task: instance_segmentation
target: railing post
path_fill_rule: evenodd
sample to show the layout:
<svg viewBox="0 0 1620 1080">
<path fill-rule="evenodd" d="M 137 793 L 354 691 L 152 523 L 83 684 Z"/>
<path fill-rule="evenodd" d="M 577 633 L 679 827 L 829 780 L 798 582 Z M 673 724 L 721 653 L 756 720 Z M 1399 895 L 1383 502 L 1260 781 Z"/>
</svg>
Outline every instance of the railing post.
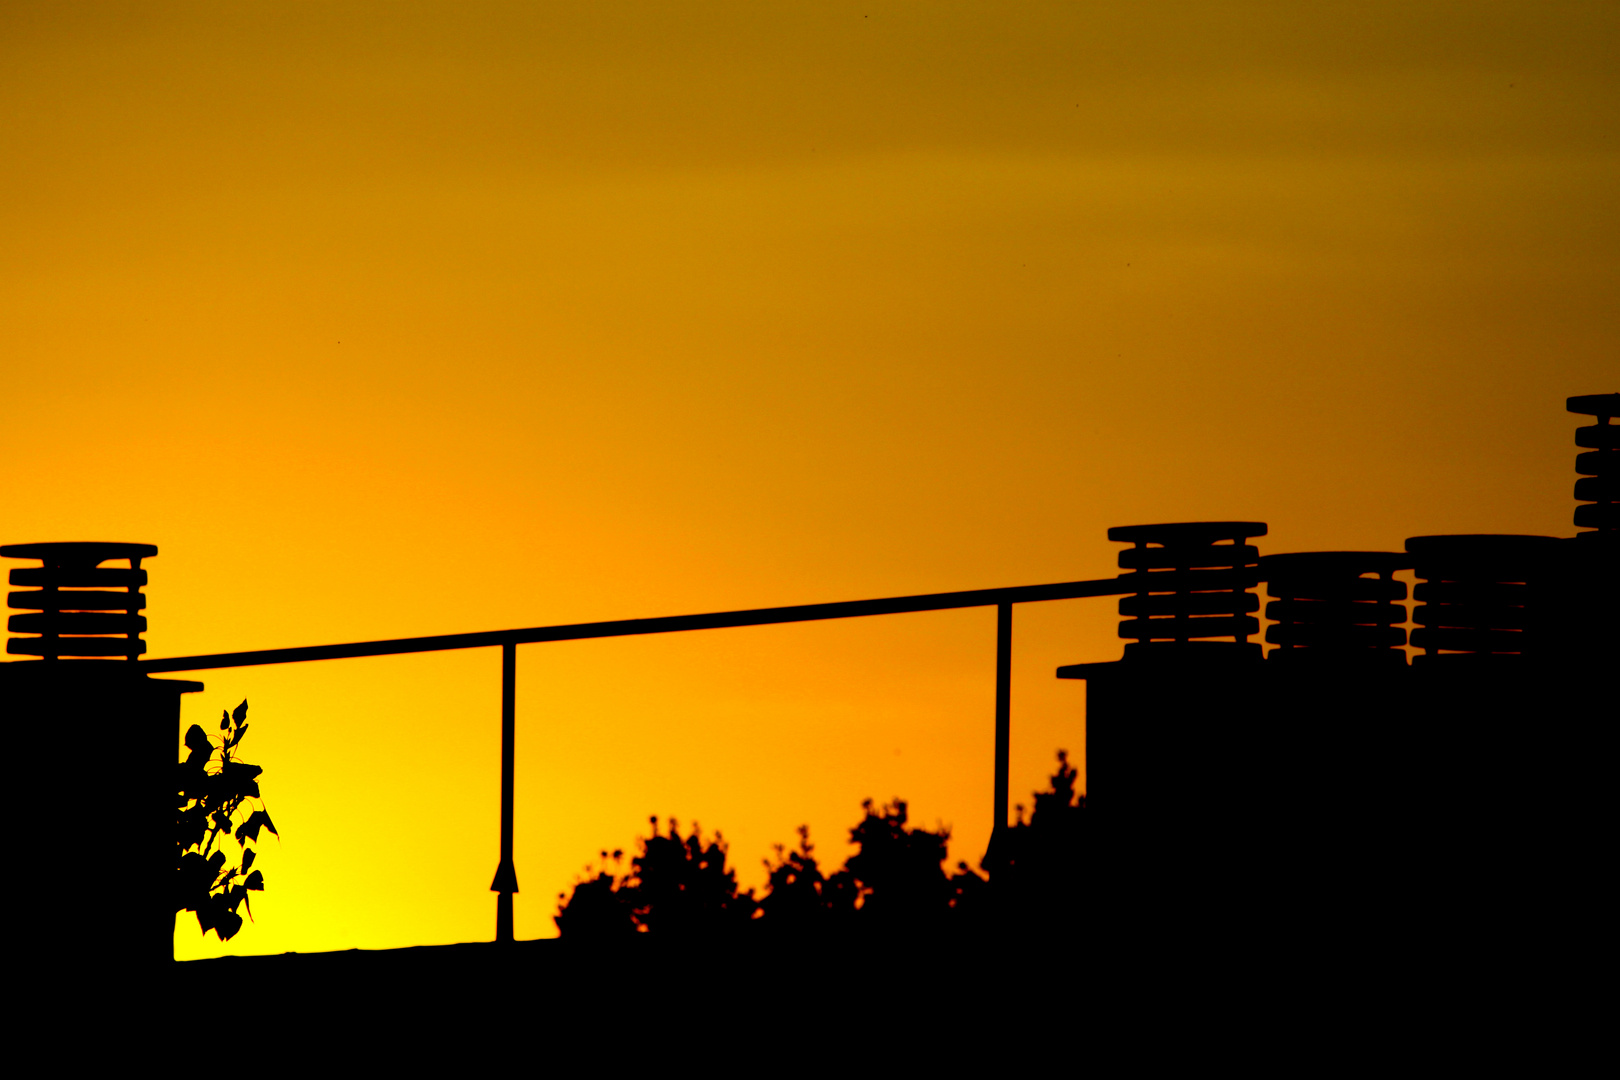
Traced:
<svg viewBox="0 0 1620 1080">
<path fill-rule="evenodd" d="M 506 641 L 502 647 L 501 818 L 500 861 L 490 890 L 498 893 L 496 935 L 497 943 L 510 943 L 514 941 L 513 916 L 513 895 L 519 890 L 512 856 L 515 740 L 515 714 L 516 644 Z"/>
<path fill-rule="evenodd" d="M 997 605 L 996 687 L 995 710 L 995 751 L 994 814 L 990 850 L 997 849 L 997 841 L 1007 826 L 1009 795 L 1011 645 L 1012 627 L 1012 604 L 1003 602 Z"/>
</svg>

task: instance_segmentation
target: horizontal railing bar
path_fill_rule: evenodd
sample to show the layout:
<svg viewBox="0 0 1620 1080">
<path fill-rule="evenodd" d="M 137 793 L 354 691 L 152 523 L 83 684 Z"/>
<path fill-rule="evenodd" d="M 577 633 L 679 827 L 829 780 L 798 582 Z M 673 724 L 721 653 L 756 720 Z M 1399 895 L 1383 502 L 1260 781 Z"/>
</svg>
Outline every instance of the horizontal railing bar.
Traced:
<svg viewBox="0 0 1620 1080">
<path fill-rule="evenodd" d="M 186 671 L 475 648 L 503 645 L 600 638 L 825 620 L 1125 594 L 1136 590 L 1124 577 L 1085 581 L 722 612 L 338 644 L 142 660 L 138 667 L 149 673 Z"/>
</svg>

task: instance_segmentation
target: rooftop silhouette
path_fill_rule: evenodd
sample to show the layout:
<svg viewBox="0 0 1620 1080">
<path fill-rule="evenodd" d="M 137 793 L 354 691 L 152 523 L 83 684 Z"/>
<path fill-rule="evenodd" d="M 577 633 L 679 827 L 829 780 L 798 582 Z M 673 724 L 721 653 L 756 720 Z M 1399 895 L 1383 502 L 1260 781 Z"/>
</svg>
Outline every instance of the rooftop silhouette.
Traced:
<svg viewBox="0 0 1620 1080">
<path fill-rule="evenodd" d="M 152 678 L 159 673 L 498 645 L 502 654 L 502 755 L 495 944 L 513 947 L 516 648 L 524 644 L 973 607 L 997 608 L 993 832 L 981 879 L 963 864 L 954 879 L 943 872 L 945 836 L 908 826 L 905 802 L 867 809 L 845 880 L 822 873 L 807 842 L 777 858 L 767 896 L 743 899 L 726 867 L 722 844 L 655 828 L 635 861 L 642 908 L 615 908 L 619 885 L 582 885 L 557 922 L 627 936 L 703 936 L 728 921 L 807 925 L 814 909 L 833 927 L 845 905 L 885 925 L 913 924 L 958 907 L 975 915 L 950 924 L 971 935 L 1076 934 L 1080 926 L 1207 927 L 1221 921 L 1253 933 L 1307 932 L 1355 913 L 1351 937 L 1384 943 L 1412 930 L 1414 910 L 1447 922 L 1441 936 L 1459 942 L 1525 906 L 1546 911 L 1546 895 L 1587 917 L 1593 862 L 1581 856 L 1601 815 L 1593 724 L 1613 709 L 1605 671 L 1616 657 L 1620 523 L 1615 513 L 1620 393 L 1570 397 L 1569 411 L 1599 418 L 1578 430 L 1575 536 L 1445 535 L 1409 537 L 1402 552 L 1329 551 L 1261 554 L 1264 522 L 1174 522 L 1109 528 L 1122 573 L 1103 580 L 145 660 L 145 544 L 72 542 L 5 545 L 0 554 L 41 564 L 11 570 L 9 654 L 34 658 L 0 666 L 0 694 L 20 725 L 23 753 L 43 755 L 66 728 L 94 732 L 102 752 L 87 765 L 91 789 L 113 789 L 122 775 L 155 776 L 174 765 L 160 731 L 177 723 L 179 698 L 202 684 Z M 1012 610 L 1018 603 L 1118 595 L 1121 659 L 1065 665 L 1055 675 L 1086 682 L 1087 758 L 1096 789 L 1080 795 L 1066 758 L 1028 821 L 1010 819 L 1007 758 Z M 95 933 L 32 945 L 37 966 L 61 959 L 146 968 L 166 958 L 173 917 L 162 863 L 174 825 L 158 794 L 140 786 L 126 831 L 110 843 L 109 872 L 130 883 L 146 930 L 120 951 Z M 1518 821 L 1506 832 L 1456 824 L 1457 809 L 1491 776 L 1513 776 Z M 65 873 L 70 855 L 34 840 L 24 856 Z M 70 901 L 74 926 L 99 926 L 95 897 Z M 1506 857 L 1537 868 L 1504 883 L 1489 869 Z M 1084 825 L 1092 794 L 1108 821 L 1095 840 Z M 66 827 L 87 833 L 98 826 L 92 808 L 73 810 Z M 1391 879 L 1404 881 L 1408 899 L 1392 907 L 1378 890 Z M 726 902 L 696 904 L 706 889 Z M 1407 608 L 1406 570 L 1417 578 Z"/>
</svg>

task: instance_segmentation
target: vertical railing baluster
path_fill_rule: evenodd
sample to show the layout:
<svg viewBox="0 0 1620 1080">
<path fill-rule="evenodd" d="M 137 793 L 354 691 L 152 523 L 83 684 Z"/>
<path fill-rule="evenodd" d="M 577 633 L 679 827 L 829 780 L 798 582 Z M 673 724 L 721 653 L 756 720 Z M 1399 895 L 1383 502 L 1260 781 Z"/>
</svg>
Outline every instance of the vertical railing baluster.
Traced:
<svg viewBox="0 0 1620 1080">
<path fill-rule="evenodd" d="M 997 608 L 996 694 L 995 703 L 995 753 L 994 811 L 991 848 L 995 849 L 997 839 L 1007 826 L 1009 795 L 1011 641 L 1012 629 L 1012 604 L 1002 602 Z"/>
<path fill-rule="evenodd" d="M 498 892 L 496 939 L 498 943 L 514 942 L 513 915 L 513 895 L 519 890 L 512 856 L 513 838 L 513 810 L 514 794 L 516 645 L 512 642 L 502 643 L 502 731 L 501 754 L 501 824 L 500 861 L 490 890 Z"/>
</svg>

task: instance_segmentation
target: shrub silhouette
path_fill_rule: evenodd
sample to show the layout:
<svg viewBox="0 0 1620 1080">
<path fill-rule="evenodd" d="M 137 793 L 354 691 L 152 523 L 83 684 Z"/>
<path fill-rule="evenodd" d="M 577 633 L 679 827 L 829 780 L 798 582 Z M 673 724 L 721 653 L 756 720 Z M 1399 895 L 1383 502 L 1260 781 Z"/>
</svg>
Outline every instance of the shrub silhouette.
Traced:
<svg viewBox="0 0 1620 1080">
<path fill-rule="evenodd" d="M 562 905 L 555 920 L 562 935 L 611 939 L 640 932 L 669 937 L 704 936 L 735 931 L 754 918 L 757 907 L 751 890 L 739 892 L 734 871 L 726 867 L 727 848 L 719 831 L 706 843 L 696 822 L 689 836 L 682 839 L 676 819 L 670 817 L 666 833 L 660 834 L 657 816 L 650 818 L 651 835 L 639 841 L 641 851 L 632 861 L 630 873 L 621 877 L 606 870 L 607 852 L 603 852 L 604 867 L 591 878 L 577 884 L 573 896 Z M 615 851 L 615 862 L 622 862 L 622 852 Z"/>
<path fill-rule="evenodd" d="M 632 862 L 632 911 L 637 924 L 650 932 L 685 935 L 722 931 L 745 923 L 754 917 L 756 906 L 751 890 L 739 894 L 734 871 L 726 867 L 727 848 L 719 831 L 706 845 L 695 821 L 690 836 L 681 839 L 676 820 L 670 817 L 666 835 L 658 835 L 656 816 L 651 819 L 652 835 L 642 842 L 642 851 Z"/>
<path fill-rule="evenodd" d="M 907 802 L 897 799 L 875 810 L 871 799 L 863 802 L 864 817 L 849 833 L 858 850 L 841 869 L 828 876 L 820 869 L 806 825 L 799 828 L 799 844 L 793 851 L 777 844 L 775 862 L 767 860 L 768 894 L 761 900 L 737 888 L 734 872 L 725 866 L 727 850 L 719 833 L 705 845 L 697 826 L 683 839 L 673 818 L 661 835 L 656 816 L 628 875 L 610 872 L 606 850 L 600 868 L 590 866 L 569 897 L 561 893 L 556 923 L 563 937 L 615 939 L 641 932 L 673 937 L 735 933 L 752 926 L 773 934 L 841 932 L 859 928 L 889 930 L 912 926 L 936 926 L 946 919 L 977 917 L 987 882 L 961 862 L 956 875 L 948 878 L 943 870 L 950 830 L 933 832 L 908 826 Z M 622 864 L 622 852 L 613 852 L 614 865 Z"/>
<path fill-rule="evenodd" d="M 1066 750 L 1057 751 L 1058 765 L 1047 791 L 1034 794 L 1034 810 L 1027 823 L 1023 816 L 1024 806 L 1017 807 L 1017 818 L 984 862 L 1002 902 L 1020 913 L 1029 925 L 1048 929 L 1075 924 L 1082 916 L 1086 901 L 1084 874 L 1086 797 L 1076 791 L 1077 771 L 1069 762 Z"/>
<path fill-rule="evenodd" d="M 924 928 L 936 926 L 954 913 L 964 917 L 976 911 L 986 882 L 960 861 L 957 874 L 948 878 L 942 868 L 948 853 L 949 829 L 942 826 L 937 832 L 908 827 L 908 803 L 897 798 L 874 812 L 872 800 L 863 802 L 864 818 L 851 832 L 851 840 L 860 850 L 845 863 L 861 889 L 860 922 L 892 930 L 905 926 Z"/>
<path fill-rule="evenodd" d="M 631 901 L 633 889 L 604 869 L 592 877 L 576 883 L 572 896 L 560 905 L 554 920 L 563 937 L 608 940 L 628 937 L 639 931 Z M 565 894 L 559 894 L 560 902 Z"/>
<path fill-rule="evenodd" d="M 244 700 L 233 712 L 223 713 L 217 743 L 198 725 L 190 726 L 183 741 L 190 754 L 177 765 L 178 794 L 175 911 L 195 911 L 203 935 L 213 930 L 221 941 L 231 939 L 244 924 L 236 910 L 245 904 L 251 918 L 250 892 L 264 889 L 262 873 L 252 868 L 257 853 L 247 845 L 258 841 L 262 828 L 279 835 L 260 799 L 258 780 L 262 768 L 235 759 L 232 753 L 246 734 L 248 702 Z M 229 866 L 223 843 L 232 837 L 241 853 L 239 864 Z M 258 803 L 238 825 L 235 818 L 249 800 Z"/>
<path fill-rule="evenodd" d="M 816 932 L 848 928 L 855 913 L 861 888 L 847 868 L 825 877 L 814 855 L 807 824 L 798 827 L 799 845 L 791 851 L 781 844 L 775 845 L 776 860 L 764 862 L 768 876 L 768 893 L 759 903 L 763 922 L 774 932 Z"/>
</svg>

